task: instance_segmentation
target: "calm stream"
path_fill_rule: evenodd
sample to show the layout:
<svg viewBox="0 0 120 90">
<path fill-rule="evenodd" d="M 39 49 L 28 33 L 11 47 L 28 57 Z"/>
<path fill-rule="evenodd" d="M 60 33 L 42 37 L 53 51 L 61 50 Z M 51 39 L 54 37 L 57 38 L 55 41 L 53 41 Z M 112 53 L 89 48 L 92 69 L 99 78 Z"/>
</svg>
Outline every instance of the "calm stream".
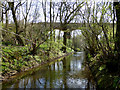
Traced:
<svg viewBox="0 0 120 90">
<path fill-rule="evenodd" d="M 94 85 L 92 80 L 91 77 L 90 73 L 87 68 L 82 66 L 82 63 L 84 59 L 84 53 L 80 52 L 78 52 L 66 57 L 61 60 L 59 60 L 55 62 L 51 63 L 53 64 L 46 65 L 41 68 L 36 72 L 31 75 L 29 75 L 14 83 L 10 83 L 12 84 L 8 86 L 3 85 L 3 87 L 12 88 L 89 88 L 87 89 L 92 88 L 94 88 L 95 85 Z"/>
</svg>

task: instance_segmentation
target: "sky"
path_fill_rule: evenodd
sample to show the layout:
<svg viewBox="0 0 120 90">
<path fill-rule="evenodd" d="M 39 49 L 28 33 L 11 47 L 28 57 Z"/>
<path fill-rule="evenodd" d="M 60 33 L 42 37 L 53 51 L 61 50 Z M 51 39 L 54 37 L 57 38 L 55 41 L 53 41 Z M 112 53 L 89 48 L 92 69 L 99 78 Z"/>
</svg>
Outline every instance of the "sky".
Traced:
<svg viewBox="0 0 120 90">
<path fill-rule="evenodd" d="M 40 13 L 40 16 L 41 18 L 37 18 L 38 21 L 37 22 L 44 22 L 44 14 L 43 14 L 43 9 L 42 9 L 42 6 L 40 5 L 41 4 L 42 0 L 34 0 L 34 1 L 32 1 L 34 4 L 36 4 L 36 1 L 38 4 L 39 7 L 38 8 L 39 11 L 38 11 Z M 47 13 L 48 13 L 47 15 L 47 23 L 49 21 L 49 2 L 50 0 L 46 0 L 47 1 Z M 60 2 L 60 1 L 70 1 L 70 2 L 75 2 L 75 0 L 52 0 L 53 2 Z M 99 1 L 94 0 L 95 2 L 100 2 L 100 1 L 106 2 L 106 1 L 112 1 L 112 0 L 99 0 Z M 76 0 L 76 1 L 87 1 L 88 3 L 91 3 L 91 0 Z M 34 11 L 35 6 L 32 7 L 31 11 L 33 12 Z M 29 17 L 30 19 L 33 19 L 33 17 Z M 86 8 L 84 6 L 82 7 L 83 9 Z M 28 0 L 30 2 L 31 0 Z M 37 1 L 39 1 L 39 3 Z M 56 10 L 55 12 L 57 12 Z M 93 6 L 90 6 L 93 7 Z M 93 0 L 92 1 L 93 2 Z M 45 0 L 44 0 L 45 1 Z M 28 6 L 29 7 L 29 6 Z M 55 13 L 56 14 L 56 13 Z M 59 21 L 59 20 L 58 20 Z"/>
<path fill-rule="evenodd" d="M 38 15 L 37 22 L 44 22 L 44 14 L 43 14 L 43 10 L 41 5 L 42 0 L 39 0 L 39 3 L 37 2 L 38 0 L 32 0 L 33 3 L 33 5 L 30 11 L 31 13 L 29 14 L 28 21 L 32 21 L 34 19 L 32 15 L 33 15 L 34 12 L 34 10 L 36 6 L 36 2 L 38 4 L 38 8 L 37 9 L 39 9 L 37 10 L 39 12 L 40 15 Z M 47 15 L 47 22 L 49 22 L 49 2 L 50 0 L 47 0 L 47 13 L 48 13 L 48 15 Z M 103 2 L 109 1 L 110 2 L 111 1 L 112 2 L 113 0 L 99 0 L 100 1 L 94 0 L 95 2 L 100 2 L 103 1 Z M 24 9 L 25 5 L 22 6 L 21 9 L 24 12 L 26 10 Z M 52 0 L 53 2 L 60 2 L 61 0 Z M 20 17 L 22 20 L 23 16 L 22 13 L 20 13 Z M 84 1 L 87 1 L 88 3 L 91 3 L 91 0 L 84 0 Z M 69 0 L 69 1 L 71 1 L 71 2 L 75 2 L 75 0 Z M 77 31 L 79 31 L 79 30 L 76 30 L 76 34 L 75 35 L 77 35 L 78 34 Z M 63 32 L 61 32 L 61 37 L 63 35 Z M 31 0 L 28 0 L 29 4 Z M 98 17 L 100 15 L 100 13 L 98 13 Z M 9 16 L 9 18 L 12 18 L 12 16 Z M 58 34 L 58 31 L 55 32 Z M 27 0 L 23 0 L 23 2 Z M 77 0 L 77 1 L 81 1 L 81 0 Z M 73 32 L 72 32 L 72 36 L 73 36 Z M 12 22 L 14 21 L 11 19 Z M 92 0 L 92 3 L 93 3 L 93 0 Z M 85 7 L 83 7 L 83 10 Z M 4 2 L 5 0 L 3 0 Z M 30 6 L 28 5 L 28 7 Z M 92 5 L 91 7 L 93 7 Z M 65 1 L 65 0 L 62 0 Z M 8 12 L 11 13 L 11 12 Z M 12 1 L 12 0 L 11 1 Z M 45 1 L 45 0 L 44 0 Z M 68 1 L 68 0 L 67 1 Z M 120 0 L 119 0 L 120 1 Z M 19 13 L 18 13 L 19 14 Z M 59 21 L 59 20 L 58 20 Z M 80 33 L 79 34 L 80 34 Z"/>
<path fill-rule="evenodd" d="M 36 3 L 38 4 L 38 9 L 37 7 L 38 10 L 36 11 L 40 14 L 39 15 L 37 14 L 38 19 L 37 17 L 36 20 L 37 18 L 37 22 L 44 22 L 44 16 L 42 6 L 41 4 L 42 0 L 36 0 L 32 0 L 33 5 L 31 9 L 30 8 L 30 12 L 28 17 L 28 21 L 30 22 L 36 18 L 33 18 L 33 15 L 35 11 Z M 47 1 L 47 22 L 49 22 L 49 2 L 50 0 L 46 0 Z M 25 5 L 24 4 L 21 8 L 22 12 L 21 10 L 20 17 L 21 21 L 23 18 L 23 14 L 22 13 L 26 14 L 24 13 L 25 9 L 24 10 Z M 75 0 L 52 0 L 50 1 L 57 2 L 64 1 L 68 1 L 75 2 Z M 95 2 L 99 2 L 104 1 L 102 2 L 110 1 L 114 1 L 112 0 L 98 0 L 100 1 L 94 0 Z M 93 0 L 92 0 L 82 0 L 83 1 L 87 1 L 88 3 L 92 3 L 91 2 L 92 1 L 93 4 L 94 3 Z M 86 7 L 83 6 L 82 8 L 84 9 Z M 31 0 L 28 0 L 29 3 L 30 3 Z M 98 15 L 99 17 L 100 13 L 99 11 Z M 12 17 L 13 16 L 9 16 L 11 19 Z M 27 0 L 22 0 L 23 2 Z M 7 0 L 10 1 L 14 1 L 12 0 Z M 76 0 L 77 1 L 81 1 L 81 0 Z M 57 13 L 57 9 L 55 12 Z M 29 6 L 29 5 L 28 3 L 28 8 Z M 12 18 L 11 20 L 13 22 Z M 60 19 L 56 20 L 59 21 L 59 20 Z M 19 10 L 18 13 L 19 15 Z M 44 2 L 45 0 L 43 0 Z M 93 7 L 92 5 L 91 7 Z M 9 13 L 11 13 L 10 11 Z M 5 1 L 6 0 L 4 0 L 4 1 Z M 38 3 L 38 1 L 39 1 L 39 2 Z"/>
</svg>

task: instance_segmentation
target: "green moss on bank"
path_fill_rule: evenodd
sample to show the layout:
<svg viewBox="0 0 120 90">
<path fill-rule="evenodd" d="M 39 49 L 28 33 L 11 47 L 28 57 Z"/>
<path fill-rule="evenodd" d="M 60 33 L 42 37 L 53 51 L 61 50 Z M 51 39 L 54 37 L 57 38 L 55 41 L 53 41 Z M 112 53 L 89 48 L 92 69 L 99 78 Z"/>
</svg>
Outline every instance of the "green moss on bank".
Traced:
<svg viewBox="0 0 120 90">
<path fill-rule="evenodd" d="M 12 76 L 19 72 L 25 71 L 31 68 L 33 68 L 37 66 L 38 66 L 44 62 L 46 62 L 50 60 L 51 59 L 64 55 L 66 53 L 64 53 L 60 50 L 61 46 L 57 47 L 57 45 L 60 43 L 54 43 L 54 45 L 53 45 L 51 50 L 49 52 L 48 48 L 47 43 L 41 45 L 40 46 L 37 52 L 38 52 L 38 54 L 34 56 L 29 54 L 29 51 L 27 46 L 2 46 L 2 79 L 6 79 L 4 78 L 7 77 Z M 72 50 L 71 49 L 67 47 L 67 52 L 72 52 Z"/>
</svg>

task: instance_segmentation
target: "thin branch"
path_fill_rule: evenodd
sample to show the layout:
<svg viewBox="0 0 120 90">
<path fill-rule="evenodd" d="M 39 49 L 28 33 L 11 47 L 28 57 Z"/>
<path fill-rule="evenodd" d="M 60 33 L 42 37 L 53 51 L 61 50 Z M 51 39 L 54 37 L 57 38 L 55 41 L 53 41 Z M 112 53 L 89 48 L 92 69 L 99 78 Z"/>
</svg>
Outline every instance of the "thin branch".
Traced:
<svg viewBox="0 0 120 90">
<path fill-rule="evenodd" d="M 20 1 L 16 6 L 15 8 L 15 12 L 16 11 L 18 7 L 22 6 L 25 2 L 22 3 L 22 5 Z"/>
</svg>

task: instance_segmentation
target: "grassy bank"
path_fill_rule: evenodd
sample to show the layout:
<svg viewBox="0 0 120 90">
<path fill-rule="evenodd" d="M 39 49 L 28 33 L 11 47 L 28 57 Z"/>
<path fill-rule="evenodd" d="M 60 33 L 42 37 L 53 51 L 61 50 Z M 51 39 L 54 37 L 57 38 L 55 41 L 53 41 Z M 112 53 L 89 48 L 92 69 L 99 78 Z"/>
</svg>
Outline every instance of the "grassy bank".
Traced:
<svg viewBox="0 0 120 90">
<path fill-rule="evenodd" d="M 54 42 L 54 47 L 53 45 L 50 51 L 48 49 L 48 45 L 49 44 L 45 43 L 41 45 L 40 46 L 38 50 L 37 49 L 38 54 L 33 56 L 33 54 L 32 56 L 29 52 L 28 46 L 10 46 L 12 45 L 6 46 L 2 46 L 2 68 L 1 66 L 2 70 L 2 80 L 5 80 L 11 77 L 12 76 L 16 75 L 18 73 L 26 71 L 29 71 L 29 69 L 36 67 L 51 61 L 62 56 L 66 55 L 66 53 L 64 53 L 59 49 L 63 46 L 59 45 L 58 45 L 57 41 L 55 44 Z M 73 51 L 72 49 L 71 51 L 71 49 L 67 47 L 67 53 L 69 53 Z"/>
</svg>

